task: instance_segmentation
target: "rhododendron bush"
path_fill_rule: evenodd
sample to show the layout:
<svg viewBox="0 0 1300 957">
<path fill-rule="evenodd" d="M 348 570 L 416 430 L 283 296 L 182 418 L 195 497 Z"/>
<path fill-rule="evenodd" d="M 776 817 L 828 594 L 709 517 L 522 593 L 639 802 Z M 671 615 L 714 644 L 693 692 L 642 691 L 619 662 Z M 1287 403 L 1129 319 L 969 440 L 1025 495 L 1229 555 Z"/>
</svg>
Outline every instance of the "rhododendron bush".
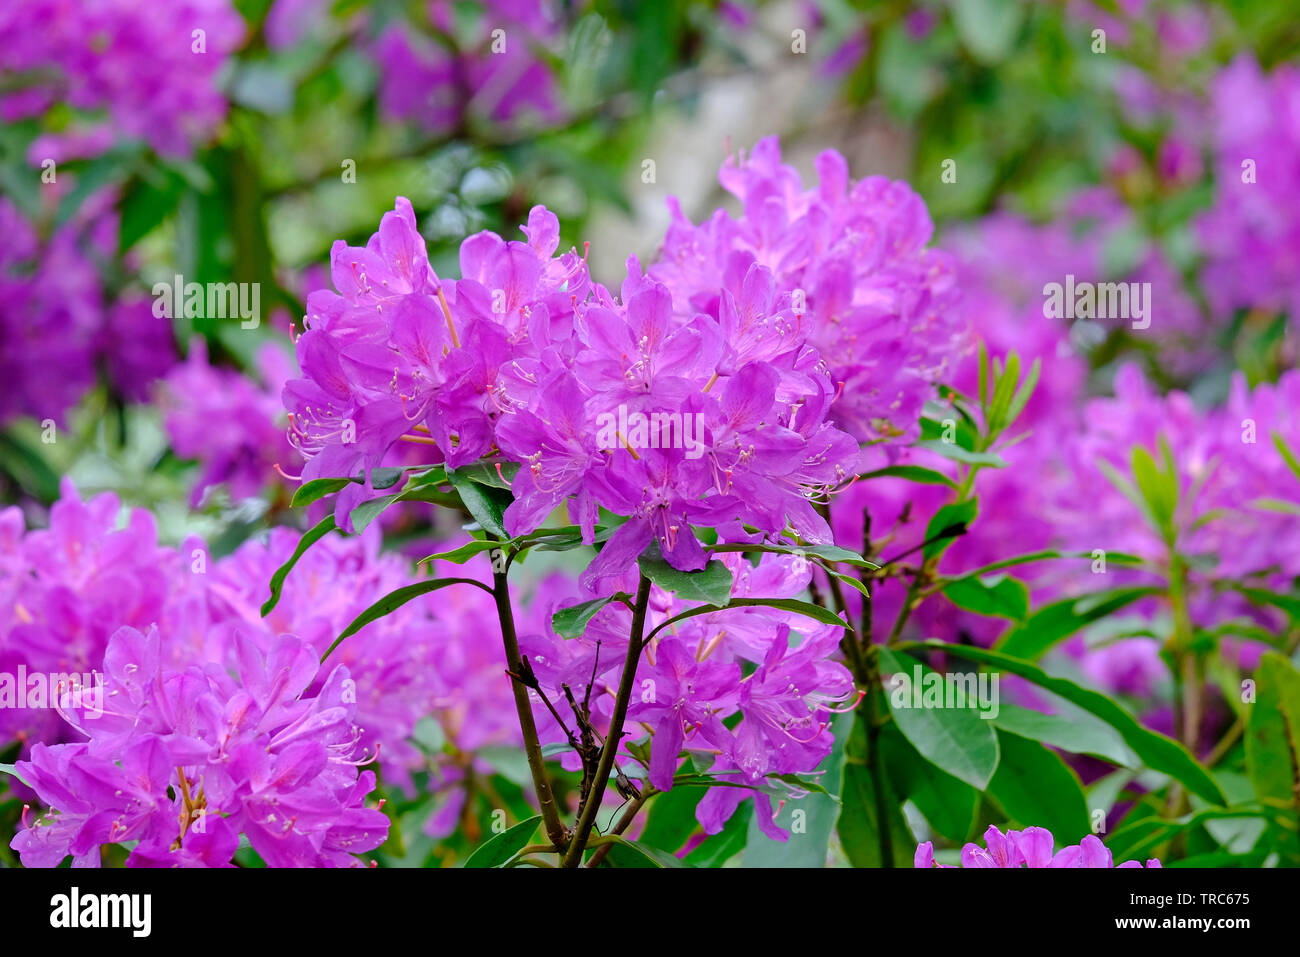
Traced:
<svg viewBox="0 0 1300 957">
<path fill-rule="evenodd" d="M 359 4 L 20 0 L 0 11 L 0 223 L 0 818 L 3 867 L 951 867 L 1136 868 L 1300 866 L 1300 349 L 1300 80 L 1292 32 L 1224 3 L 924 3 L 860 13 L 843 4 Z"/>
</svg>

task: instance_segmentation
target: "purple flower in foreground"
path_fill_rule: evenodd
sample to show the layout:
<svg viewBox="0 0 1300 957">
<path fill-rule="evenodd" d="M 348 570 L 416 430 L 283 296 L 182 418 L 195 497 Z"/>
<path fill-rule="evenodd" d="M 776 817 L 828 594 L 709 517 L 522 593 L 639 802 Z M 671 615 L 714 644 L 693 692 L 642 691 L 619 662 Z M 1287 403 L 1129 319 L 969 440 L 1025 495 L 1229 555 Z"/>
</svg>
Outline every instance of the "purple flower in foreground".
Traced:
<svg viewBox="0 0 1300 957">
<path fill-rule="evenodd" d="M 1053 854 L 1054 842 L 1051 832 L 1041 827 L 1030 827 L 1021 831 L 1009 830 L 1004 834 L 995 826 L 990 826 L 985 833 L 985 848 L 973 843 L 967 843 L 962 850 L 960 866 L 964 868 L 1061 868 L 1065 867 L 1110 868 L 1115 866 L 1111 852 L 1095 835 L 1086 835 L 1079 845 L 1068 846 Z M 913 865 L 918 868 L 951 867 L 935 863 L 932 842 L 918 844 Z M 1143 866 L 1139 861 L 1128 861 L 1118 866 L 1124 868 L 1138 868 Z M 1148 859 L 1146 867 L 1163 867 L 1158 859 Z"/>
<path fill-rule="evenodd" d="M 30 760 L 19 762 L 18 771 L 51 810 L 20 831 L 11 842 L 27 866 L 54 866 L 70 854 L 77 866 L 98 866 L 101 846 L 135 841 L 128 866 L 228 866 L 242 832 L 269 866 L 360 866 L 355 855 L 374 849 L 387 838 L 388 818 L 363 803 L 376 784 L 374 772 L 356 770 L 366 759 L 356 754 L 355 687 L 346 667 L 335 666 L 313 697 L 306 695 L 319 666 L 315 651 L 294 636 L 281 636 L 265 655 L 240 635 L 236 677 L 220 667 L 194 665 L 179 671 L 165 667 L 157 628 L 146 634 L 125 626 L 113 636 L 105 656 L 102 702 L 65 708 L 65 717 L 89 739 L 79 744 L 37 745 Z"/>
</svg>

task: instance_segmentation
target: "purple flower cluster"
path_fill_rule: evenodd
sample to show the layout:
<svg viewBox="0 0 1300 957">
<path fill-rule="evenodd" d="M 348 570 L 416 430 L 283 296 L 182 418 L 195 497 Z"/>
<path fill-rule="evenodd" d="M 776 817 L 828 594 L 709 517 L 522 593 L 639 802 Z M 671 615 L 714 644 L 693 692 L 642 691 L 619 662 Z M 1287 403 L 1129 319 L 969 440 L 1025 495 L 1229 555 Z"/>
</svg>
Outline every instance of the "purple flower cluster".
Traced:
<svg viewBox="0 0 1300 957">
<path fill-rule="evenodd" d="M 435 277 L 409 203 L 401 198 L 364 249 L 336 243 L 331 256 L 335 292 L 313 293 L 297 353 L 303 376 L 285 388 L 295 445 L 310 458 L 302 477 L 353 476 L 378 466 L 401 438 L 429 444 L 431 458 L 459 468 L 497 449 L 519 467 L 504 525 L 511 535 L 532 531 L 564 503 L 591 542 L 599 507 L 625 518 L 584 577 L 584 586 L 596 589 L 623 574 L 652 541 L 679 570 L 700 570 L 707 558 L 690 527 L 743 521 L 774 537 L 791 528 L 807 542 L 827 542 L 831 532 L 812 501 L 855 475 L 859 451 L 854 439 L 828 422 L 836 388 L 803 334 L 789 294 L 778 292 L 772 271 L 757 262 L 735 262 L 718 314 L 681 312 L 669 290 L 630 260 L 620 296 L 589 280 L 584 260 L 572 251 L 558 256 L 559 222 L 541 206 L 531 210 L 524 243 L 481 232 L 461 244 L 459 281 Z M 360 484 L 338 496 L 339 519 L 367 489 Z"/>
<path fill-rule="evenodd" d="M 237 641 L 238 669 L 233 675 L 217 664 L 193 664 L 179 671 L 165 667 L 159 632 L 122 627 L 112 636 L 105 656 L 101 703 L 67 702 L 66 718 L 90 739 L 84 743 L 36 746 L 17 771 L 46 804 L 56 809 L 19 832 L 12 843 L 27 867 L 52 867 L 71 854 L 75 866 L 98 866 L 103 845 L 135 842 L 128 866 L 229 866 L 242 834 L 269 866 L 360 866 L 355 855 L 374 849 L 387 838 L 388 818 L 363 803 L 377 783 L 373 771 L 359 772 L 353 684 L 346 667 L 336 666 L 325 676 L 317 694 L 307 695 L 320 667 L 316 653 L 297 637 L 282 635 L 264 655 L 249 638 Z"/>
<path fill-rule="evenodd" d="M 550 60 L 562 50 L 561 5 L 544 0 L 487 0 L 470 8 L 443 0 L 424 3 L 425 16 L 376 18 L 364 11 L 349 13 L 340 28 L 356 35 L 354 45 L 366 51 L 378 68 L 378 103 L 385 115 L 396 120 L 409 122 L 435 135 L 447 134 L 473 123 L 511 124 L 521 122 L 552 124 L 563 118 L 559 85 Z M 310 33 L 324 34 L 329 4 L 325 0 L 276 0 L 267 17 L 266 36 L 273 50 L 288 48 Z"/>
<path fill-rule="evenodd" d="M 170 326 L 154 317 L 148 299 L 129 294 L 109 305 L 93 260 L 116 243 L 116 217 L 98 214 L 99 197 L 45 240 L 9 200 L 0 197 L 0 227 L 7 240 L 0 254 L 0 334 L 7 346 L 0 353 L 0 376 L 6 385 L 0 398 L 0 423 L 21 415 L 63 423 L 67 412 L 96 382 L 100 367 L 118 393 L 131 400 L 144 400 L 151 382 L 166 371 L 176 359 Z"/>
<path fill-rule="evenodd" d="M 159 404 L 164 411 L 164 424 L 173 449 L 181 457 L 198 459 L 204 468 L 193 490 L 191 504 L 198 504 L 209 487 L 224 483 L 235 499 L 257 494 L 269 483 L 276 465 L 288 465 L 296 458 L 286 439 L 280 393 L 290 374 L 289 361 L 279 344 L 264 344 L 257 357 L 262 379 L 261 384 L 236 371 L 209 365 L 205 341 L 196 339 L 186 362 L 175 367 L 160 384 Z"/>
<path fill-rule="evenodd" d="M 1111 851 L 1094 835 L 1086 835 L 1079 845 L 1067 846 L 1054 853 L 1054 838 L 1049 830 L 1039 827 L 1029 827 L 1021 831 L 1009 830 L 1004 834 L 994 825 L 985 832 L 985 848 L 973 843 L 967 843 L 962 850 L 960 866 L 964 868 L 1115 868 Z M 932 843 L 928 841 L 917 845 L 914 864 L 918 868 L 946 867 L 935 862 Z M 1139 861 L 1127 861 L 1117 866 L 1121 868 L 1142 868 Z M 1163 867 L 1158 859 L 1148 859 L 1145 867 Z"/>
<path fill-rule="evenodd" d="M 110 492 L 83 503 L 67 482 L 47 528 L 28 532 L 16 507 L 0 514 L 0 674 L 106 675 L 103 717 L 84 717 L 65 700 L 5 701 L 0 710 L 0 741 L 23 743 L 19 772 L 45 803 L 62 813 L 61 836 L 19 835 L 25 853 L 87 855 L 101 843 L 147 839 L 142 831 L 103 830 L 104 816 L 80 837 L 70 823 L 92 803 L 101 812 L 99 787 L 165 754 L 164 769 L 181 767 L 194 788 L 205 786 L 216 829 L 165 860 L 179 806 L 138 796 L 161 844 L 136 851 L 135 863 L 225 862 L 229 834 L 247 833 L 257 850 L 283 863 L 341 863 L 340 848 L 357 854 L 376 845 L 348 829 L 360 821 L 360 798 L 374 787 L 370 777 L 357 778 L 355 765 L 377 760 L 389 786 L 404 786 L 429 760 L 410 740 L 415 724 L 428 715 L 439 721 L 448 740 L 462 751 L 517 741 L 508 679 L 502 673 L 497 642 L 483 642 L 478 623 L 492 613 L 490 597 L 469 587 L 433 606 L 414 602 L 368 625 L 342 643 L 322 670 L 315 663 L 337 637 L 367 606 L 412 580 L 407 563 L 394 555 L 379 555 L 377 529 L 359 537 L 324 539 L 301 558 L 268 618 L 259 615 L 270 575 L 292 555 L 298 536 L 288 529 L 274 529 L 268 544 L 247 543 L 229 557 L 210 563 L 204 543 L 191 537 L 177 549 L 159 546 L 151 514 L 134 509 L 121 525 L 121 505 Z M 142 661 L 121 662 L 117 651 L 148 645 L 154 682 L 138 695 L 112 683 L 143 665 Z M 218 747 L 224 738 L 273 762 L 230 768 L 194 740 Z M 271 806 L 282 797 L 290 813 L 275 818 L 290 830 L 271 835 Z M 180 796 L 179 779 L 168 771 L 149 783 Z M 201 727 L 175 724 L 195 709 L 215 722 Z M 274 764 L 281 734 L 291 763 L 313 755 L 307 765 Z M 314 722 L 302 746 L 289 721 Z M 186 737 L 185 751 L 168 750 L 175 735 Z M 303 816 L 293 825 L 293 802 L 303 801 Z M 238 716 L 245 692 L 257 700 Z M 276 675 L 290 662 L 292 674 L 277 684 Z M 224 714 L 243 723 L 222 725 Z"/>
<path fill-rule="evenodd" d="M 1214 206 L 1198 221 L 1198 236 L 1206 257 L 1202 281 L 1212 307 L 1226 322 L 1234 309 L 1252 309 L 1288 313 L 1294 322 L 1300 315 L 1300 285 L 1295 282 L 1300 263 L 1300 136 L 1300 68 L 1283 64 L 1267 76 L 1250 56 L 1241 56 L 1218 75 L 1212 87 L 1216 189 Z"/>
<path fill-rule="evenodd" d="M 817 157 L 819 188 L 804 190 L 797 171 L 782 162 L 778 140 L 772 137 L 760 141 L 749 156 L 727 162 L 720 172 L 720 183 L 743 204 L 739 219 L 721 210 L 695 226 L 671 200 L 674 219 L 650 275 L 667 286 L 682 317 L 701 312 L 723 321 L 732 314 L 757 348 L 778 352 L 797 342 L 815 348 L 836 391 L 832 420 L 863 443 L 915 439 L 922 405 L 969 344 L 968 327 L 955 308 L 954 264 L 946 254 L 927 247 L 934 229 L 923 200 L 905 184 L 874 175 L 853 183 L 844 157 L 832 150 Z M 789 315 L 768 317 L 742 298 L 744 280 L 753 263 L 770 271 L 772 294 L 789 303 Z"/>
<path fill-rule="evenodd" d="M 8 122 L 45 113 L 56 103 L 66 103 L 82 115 L 69 129 L 43 135 L 32 144 L 28 158 L 36 164 L 49 157 L 59 161 L 103 153 L 118 136 L 146 140 L 157 152 L 171 156 L 188 156 L 196 142 L 206 139 L 225 116 L 226 101 L 215 79 L 230 53 L 243 41 L 244 21 L 227 0 L 177 0 L 162 5 L 139 0 L 94 0 L 88 3 L 59 0 L 18 0 L 0 9 L 0 77 L 7 77 L 6 92 L 0 99 L 0 115 Z"/>
<path fill-rule="evenodd" d="M 378 99 L 386 115 L 410 121 L 436 134 L 455 130 L 473 116 L 501 125 L 527 118 L 549 124 L 560 120 L 559 88 L 544 51 L 555 46 L 560 33 L 551 4 L 537 0 L 491 0 L 481 5 L 474 26 L 467 29 L 455 14 L 455 4 L 439 0 L 428 5 L 428 24 L 405 24 L 395 20 L 383 29 L 372 49 L 375 60 L 383 64 Z"/>
</svg>

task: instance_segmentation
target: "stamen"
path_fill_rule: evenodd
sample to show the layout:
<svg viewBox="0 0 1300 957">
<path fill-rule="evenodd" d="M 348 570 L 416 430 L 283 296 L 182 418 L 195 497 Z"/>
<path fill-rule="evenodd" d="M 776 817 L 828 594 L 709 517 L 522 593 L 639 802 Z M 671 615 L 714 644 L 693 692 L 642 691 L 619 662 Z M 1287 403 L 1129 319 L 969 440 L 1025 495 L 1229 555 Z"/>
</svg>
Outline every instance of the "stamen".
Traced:
<svg viewBox="0 0 1300 957">
<path fill-rule="evenodd" d="M 460 344 L 458 336 L 446 298 L 440 285 L 437 292 L 438 299 L 446 320 L 453 346 L 458 348 Z"/>
</svg>

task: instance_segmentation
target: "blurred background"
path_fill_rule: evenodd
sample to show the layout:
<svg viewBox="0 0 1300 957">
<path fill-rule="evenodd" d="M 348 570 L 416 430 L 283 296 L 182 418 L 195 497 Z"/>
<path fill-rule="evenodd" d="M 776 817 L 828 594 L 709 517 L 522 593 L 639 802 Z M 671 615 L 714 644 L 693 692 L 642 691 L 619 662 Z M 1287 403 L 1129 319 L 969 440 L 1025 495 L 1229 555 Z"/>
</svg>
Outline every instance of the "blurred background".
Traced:
<svg viewBox="0 0 1300 957">
<path fill-rule="evenodd" d="M 1294 359 L 1287 320 L 1297 299 L 1300 114 L 1294 69 L 1300 26 L 1289 0 L 1160 3 L 1155 0 L 965 0 L 958 2 L 351 2 L 347 0 L 190 0 L 172 4 L 23 0 L 0 12 L 0 213 L 8 240 L 1 254 L 0 499 L 34 510 L 56 498 L 62 474 L 88 493 L 107 488 L 158 513 L 167 540 L 199 531 L 224 553 L 285 506 L 274 426 L 250 449 L 249 429 L 224 429 L 222 417 L 277 416 L 279 383 L 292 372 L 289 335 L 310 290 L 328 285 L 328 249 L 337 238 L 361 245 L 398 194 L 411 199 L 437 271 L 455 275 L 459 241 L 482 228 L 511 236 L 538 202 L 561 217 L 563 246 L 588 244 L 596 278 L 616 283 L 628 254 L 652 259 L 669 221 L 669 196 L 694 220 L 731 203 L 716 176 L 726 155 L 778 134 L 787 160 L 807 175 L 822 148 L 842 150 L 854 174 L 905 178 L 928 201 L 941 244 L 967 264 L 982 310 L 1015 309 L 1043 275 L 1074 272 L 1152 281 L 1163 291 L 1153 336 L 1083 326 L 1070 332 L 1102 390 L 1117 356 L 1138 354 L 1157 383 L 1187 387 L 1203 402 L 1221 400 L 1234 367 L 1259 381 Z M 261 323 L 155 315 L 153 285 L 177 277 L 200 283 L 259 283 Z M 1253 206 L 1232 193 L 1244 150 L 1260 165 Z M 252 456 L 265 483 L 229 481 Z"/>
</svg>

